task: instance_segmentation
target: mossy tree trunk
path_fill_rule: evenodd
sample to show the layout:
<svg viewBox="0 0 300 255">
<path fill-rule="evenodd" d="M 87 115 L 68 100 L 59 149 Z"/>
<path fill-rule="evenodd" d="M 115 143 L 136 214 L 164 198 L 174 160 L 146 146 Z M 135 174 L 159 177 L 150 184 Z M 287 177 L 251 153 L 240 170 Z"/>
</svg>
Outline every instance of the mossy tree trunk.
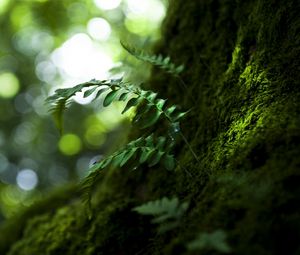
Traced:
<svg viewBox="0 0 300 255">
<path fill-rule="evenodd" d="M 1 237 L 0 248 L 11 255 L 24 254 L 197 254 L 218 254 L 213 250 L 205 249 L 194 252 L 186 250 L 186 244 L 202 232 L 212 232 L 219 229 L 225 231 L 233 254 L 300 254 L 300 214 L 300 91 L 299 82 L 300 32 L 299 1 L 252 0 L 197 0 L 193 1 L 175 0 L 170 3 L 168 14 L 163 27 L 163 38 L 155 50 L 171 57 L 176 64 L 184 63 L 186 68 L 182 75 L 188 89 L 183 89 L 178 81 L 159 70 L 154 69 L 148 87 L 186 109 L 193 109 L 182 124 L 182 131 L 198 156 L 198 163 L 183 142 L 176 147 L 176 154 L 180 165 L 175 172 L 168 172 L 162 168 L 142 166 L 134 172 L 117 169 L 104 172 L 94 196 L 94 218 L 89 221 L 79 200 L 71 194 L 64 207 L 60 204 L 51 210 L 41 210 L 17 222 L 23 227 L 9 239 Z M 158 236 L 150 218 L 136 214 L 131 210 L 135 205 L 164 197 L 176 196 L 182 201 L 190 201 L 190 207 L 177 229 Z M 7 238 L 14 230 L 13 223 L 3 231 Z M 166 128 L 159 124 L 158 132 L 167 133 Z M 132 136 L 141 135 L 133 131 Z"/>
</svg>

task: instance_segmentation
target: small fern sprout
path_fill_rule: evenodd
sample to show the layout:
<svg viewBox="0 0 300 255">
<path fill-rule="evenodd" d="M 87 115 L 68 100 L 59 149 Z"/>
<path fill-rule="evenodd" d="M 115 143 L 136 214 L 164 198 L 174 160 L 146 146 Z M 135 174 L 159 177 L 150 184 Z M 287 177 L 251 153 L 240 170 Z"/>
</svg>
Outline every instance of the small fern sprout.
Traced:
<svg viewBox="0 0 300 255">
<path fill-rule="evenodd" d="M 180 203 L 177 197 L 170 198 L 163 197 L 163 198 L 143 204 L 132 209 L 132 210 L 137 212 L 142 215 L 149 215 L 154 217 L 151 223 L 159 224 L 158 233 L 163 233 L 167 231 L 171 230 L 179 226 L 181 219 L 189 207 L 189 203 L 187 202 Z"/>
<path fill-rule="evenodd" d="M 121 41 L 122 42 L 120 42 L 122 46 L 129 54 L 133 56 L 137 59 L 144 62 L 148 63 L 161 69 L 171 74 L 178 79 L 179 82 L 182 87 L 183 91 L 188 91 L 188 88 L 186 84 L 179 75 L 184 69 L 185 68 L 183 64 L 178 66 L 171 62 L 171 58 L 169 56 L 165 57 L 164 58 L 161 54 L 157 55 L 153 55 L 143 52 L 143 51 L 130 46 Z M 194 104 L 196 104 L 197 103 L 193 97 L 190 97 Z"/>
<path fill-rule="evenodd" d="M 220 253 L 231 253 L 232 249 L 231 248 L 227 242 L 227 233 L 220 229 L 217 230 L 211 233 L 203 232 L 198 234 L 198 236 L 192 241 L 191 241 L 187 244 L 187 248 L 189 251 L 204 250 L 214 250 Z"/>
<path fill-rule="evenodd" d="M 173 63 L 172 63 L 170 58 L 169 56 L 165 57 L 164 58 L 161 54 L 157 55 L 151 55 L 135 48 L 131 47 L 123 42 L 122 41 L 120 42 L 123 48 L 130 54 L 139 60 L 149 63 L 160 68 L 164 70 L 168 73 L 175 75 L 173 76 L 178 76 L 184 69 L 184 65 L 177 66 Z"/>
</svg>

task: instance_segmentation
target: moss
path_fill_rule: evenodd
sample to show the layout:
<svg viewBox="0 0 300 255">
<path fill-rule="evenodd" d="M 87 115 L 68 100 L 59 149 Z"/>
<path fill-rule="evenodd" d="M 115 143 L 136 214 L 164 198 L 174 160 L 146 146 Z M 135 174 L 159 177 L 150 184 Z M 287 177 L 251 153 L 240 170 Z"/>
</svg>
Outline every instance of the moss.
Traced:
<svg viewBox="0 0 300 255">
<path fill-rule="evenodd" d="M 0 240 L 0 254 L 6 254 L 11 245 L 23 236 L 23 232 L 28 220 L 35 217 L 48 212 L 52 212 L 61 206 L 67 204 L 72 203 L 72 201 L 78 194 L 77 188 L 75 184 L 71 184 L 53 191 L 48 196 L 48 197 L 40 201 L 36 204 L 26 209 L 13 217 L 9 219 L 0 226 L 0 233 L 1 231 Z"/>
<path fill-rule="evenodd" d="M 223 229 L 228 233 L 228 241 L 235 254 L 295 254 L 299 254 L 300 222 L 299 206 L 300 194 L 299 184 L 300 150 L 300 99 L 299 80 L 300 33 L 299 6 L 297 1 L 233 1 L 229 0 L 189 1 L 178 0 L 171 2 L 168 15 L 163 26 L 164 37 L 156 50 L 170 56 L 177 63 L 185 63 L 187 68 L 182 77 L 189 87 L 188 91 L 183 91 L 177 80 L 155 69 L 147 86 L 187 109 L 194 107 L 181 128 L 200 159 L 200 164 L 196 161 L 183 143 L 176 147 L 179 165 L 174 173 L 158 168 L 149 168 L 142 166 L 134 172 L 119 169 L 111 170 L 103 174 L 94 197 L 93 204 L 96 216 L 88 222 L 81 205 L 78 201 L 51 212 L 46 211 L 30 218 L 8 254 L 172 254 L 199 254 L 187 251 L 186 244 L 195 238 L 199 232 Z M 191 207 L 178 228 L 163 235 L 157 235 L 148 218 L 136 215 L 131 208 L 146 201 L 176 195 L 183 200 L 190 200 Z M 166 128 L 160 124 L 158 132 L 166 133 Z M 203 250 L 201 254 L 215 254 L 211 251 Z M 197 105 L 192 105 L 191 96 L 197 101 Z M 140 135 L 139 131 L 133 131 L 132 136 Z"/>
<path fill-rule="evenodd" d="M 127 227 L 128 223 L 133 222 L 140 217 L 130 212 L 133 205 L 130 201 L 127 202 L 123 199 L 115 197 L 109 201 L 105 197 L 105 202 L 103 201 L 98 205 L 101 209 L 90 222 L 86 217 L 85 210 L 82 206 L 80 200 L 75 200 L 72 204 L 58 208 L 52 212 L 47 212 L 28 219 L 22 233 L 25 237 L 16 242 L 7 254 L 11 255 L 32 254 L 58 255 L 61 254 L 86 254 L 90 255 L 97 254 L 121 254 L 124 249 L 130 254 L 138 252 L 141 247 L 140 245 L 146 242 L 148 235 L 143 233 L 144 229 L 152 229 L 148 222 L 134 228 Z M 140 222 L 142 224 L 143 218 Z"/>
<path fill-rule="evenodd" d="M 18 241 L 10 251 L 9 254 L 39 254 L 43 249 L 43 254 L 67 254 L 68 250 L 70 250 L 74 253 L 79 245 L 85 238 L 85 236 L 78 235 L 74 235 L 74 231 L 80 226 L 78 222 L 80 218 L 78 214 L 78 208 L 74 208 L 73 206 L 59 208 L 54 215 L 48 213 L 40 215 L 29 220 L 23 234 L 28 238 Z"/>
</svg>

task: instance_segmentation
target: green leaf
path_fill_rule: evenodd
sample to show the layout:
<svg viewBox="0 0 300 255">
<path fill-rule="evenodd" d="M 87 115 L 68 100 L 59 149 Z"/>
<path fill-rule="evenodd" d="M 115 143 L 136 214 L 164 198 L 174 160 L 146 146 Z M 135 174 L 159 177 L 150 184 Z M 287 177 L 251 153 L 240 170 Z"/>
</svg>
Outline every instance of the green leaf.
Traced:
<svg viewBox="0 0 300 255">
<path fill-rule="evenodd" d="M 122 77 L 118 79 L 111 79 L 110 83 L 113 85 L 118 85 L 122 82 L 123 78 Z"/>
<path fill-rule="evenodd" d="M 154 101 L 158 94 L 151 91 L 150 91 L 149 95 L 146 96 L 147 99 L 152 102 Z"/>
<path fill-rule="evenodd" d="M 149 136 L 145 138 L 146 144 L 146 146 L 151 147 L 155 146 L 154 145 L 154 143 L 153 134 L 149 135 Z"/>
<path fill-rule="evenodd" d="M 94 186 L 97 181 L 99 177 L 101 172 L 99 171 L 90 171 L 87 177 L 86 177 L 82 180 L 80 184 L 81 196 L 83 202 L 86 207 L 89 220 L 92 216 L 91 199 L 92 193 Z"/>
<path fill-rule="evenodd" d="M 147 98 L 153 93 L 152 91 L 142 90 L 141 89 L 140 93 L 142 97 Z"/>
<path fill-rule="evenodd" d="M 147 62 L 164 70 L 169 73 L 173 74 L 174 75 L 178 75 L 182 70 L 183 72 L 184 66 L 182 65 L 176 67 L 174 63 L 172 63 L 170 57 L 168 56 L 164 58 L 161 54 L 157 55 L 151 55 L 142 51 L 129 46 L 122 42 L 121 43 L 121 44 L 126 51 L 139 60 L 146 62 Z"/>
<path fill-rule="evenodd" d="M 132 120 L 132 123 L 136 123 L 140 121 L 139 120 L 142 118 L 142 114 L 138 113 L 139 114 L 136 114 Z"/>
<path fill-rule="evenodd" d="M 139 162 L 141 164 L 147 161 L 148 159 L 148 157 L 149 159 L 154 152 L 155 154 L 155 149 L 142 148 L 142 153 L 140 157 Z"/>
<path fill-rule="evenodd" d="M 165 65 L 169 63 L 170 61 L 170 57 L 168 56 L 163 60 L 163 64 L 165 64 Z"/>
<path fill-rule="evenodd" d="M 170 117 L 172 113 L 176 110 L 177 107 L 174 105 L 165 110 L 165 114 L 169 117 Z"/>
<path fill-rule="evenodd" d="M 129 159 L 135 154 L 138 149 L 137 147 L 135 148 L 134 148 L 128 151 L 127 152 L 124 156 L 120 164 L 121 167 L 126 164 Z"/>
<path fill-rule="evenodd" d="M 108 166 L 111 162 L 113 158 L 114 157 L 109 157 L 105 159 L 100 162 L 104 162 L 102 164 L 102 169 Z"/>
<path fill-rule="evenodd" d="M 156 101 L 156 105 L 158 109 L 162 110 L 164 105 L 165 105 L 165 104 L 167 100 L 163 99 L 159 99 Z"/>
<path fill-rule="evenodd" d="M 103 169 L 103 161 L 96 163 L 89 169 L 89 172 L 93 172 L 98 170 Z"/>
<path fill-rule="evenodd" d="M 126 101 L 127 98 L 129 94 L 129 92 L 125 92 L 121 94 L 118 100 L 121 101 Z"/>
<path fill-rule="evenodd" d="M 102 86 L 101 81 L 92 80 L 92 81 L 85 83 L 80 84 L 75 86 L 71 88 L 58 89 L 54 92 L 56 93 L 45 100 L 52 105 L 49 111 L 53 114 L 55 123 L 60 132 L 61 133 L 62 133 L 63 125 L 62 126 L 63 121 L 62 116 L 63 118 L 63 111 L 67 108 L 67 104 L 70 102 L 70 98 L 76 94 L 78 92 L 82 91 L 82 89 L 87 87 L 94 86 Z M 94 90 L 94 88 L 93 88 L 87 92 L 86 91 L 86 95 Z"/>
<path fill-rule="evenodd" d="M 161 158 L 165 153 L 164 151 L 158 151 L 152 155 L 150 160 L 148 160 L 149 162 L 149 167 L 151 167 L 159 163 L 159 162 Z"/>
<path fill-rule="evenodd" d="M 188 112 L 180 112 L 175 114 L 172 114 L 171 118 L 173 122 L 174 120 L 174 122 L 177 121 L 187 115 Z"/>
<path fill-rule="evenodd" d="M 110 88 L 107 87 L 105 88 L 103 88 L 98 91 L 95 97 L 96 100 L 101 94 L 102 94 Z"/>
<path fill-rule="evenodd" d="M 141 129 L 143 129 L 149 127 L 153 125 L 157 122 L 160 117 L 162 113 L 162 112 L 159 111 L 155 109 L 153 109 L 153 111 L 151 115 L 144 116 L 143 120 L 141 124 Z"/>
<path fill-rule="evenodd" d="M 163 59 L 163 56 L 160 54 L 159 54 L 156 59 L 157 61 L 157 63 L 161 63 Z M 155 59 L 154 57 L 153 59 Z"/>
<path fill-rule="evenodd" d="M 114 100 L 116 98 L 119 91 L 117 90 L 113 90 L 107 94 L 103 102 L 103 106 L 106 107 L 110 105 Z"/>
<path fill-rule="evenodd" d="M 176 72 L 177 74 L 181 73 L 184 69 L 185 68 L 184 65 L 181 65 L 176 68 Z"/>
<path fill-rule="evenodd" d="M 84 96 L 83 97 L 85 98 L 91 95 L 97 88 L 98 87 L 94 87 L 94 88 L 87 90 L 84 92 Z"/>
<path fill-rule="evenodd" d="M 144 137 L 142 137 L 144 136 L 140 137 L 137 139 L 133 141 L 132 141 L 125 146 L 127 147 L 125 148 L 130 149 L 141 146 L 144 142 Z"/>
<path fill-rule="evenodd" d="M 144 103 L 141 103 L 138 108 L 137 111 L 136 115 L 135 116 L 132 121 L 134 123 L 136 123 L 142 119 L 142 117 L 148 113 L 151 108 L 153 108 L 153 105 L 152 104 L 148 104 L 144 105 Z"/>
<path fill-rule="evenodd" d="M 119 154 L 117 156 L 113 157 L 112 162 L 113 166 L 116 167 L 120 166 L 121 163 L 124 157 L 128 151 L 129 150 L 125 150 L 123 151 Z"/>
<path fill-rule="evenodd" d="M 60 133 L 61 135 L 63 132 L 63 113 L 66 108 L 67 108 L 66 103 L 67 105 L 67 100 L 64 98 L 60 98 L 56 103 L 50 110 L 50 111 L 52 114 L 56 127 Z"/>
<path fill-rule="evenodd" d="M 161 232 L 165 232 L 179 226 L 180 222 L 180 218 L 184 215 L 188 207 L 188 203 L 186 202 L 180 204 L 178 198 L 176 197 L 169 199 L 165 197 L 164 198 L 149 202 L 141 205 L 132 209 L 132 210 L 137 212 L 142 215 L 150 215 L 154 217 L 152 223 L 160 224 L 158 231 Z"/>
<path fill-rule="evenodd" d="M 139 97 L 135 97 L 137 98 L 133 98 L 128 101 L 124 109 L 123 108 L 122 114 L 123 114 L 127 111 L 132 107 L 138 105 L 138 104 L 140 101 Z"/>
<path fill-rule="evenodd" d="M 138 212 L 139 214 L 146 215 L 159 215 L 164 213 L 168 211 L 169 210 L 168 207 L 169 199 L 168 199 L 164 197 L 164 198 L 158 200 L 152 201 L 150 201 L 146 203 L 136 207 L 131 210 Z"/>
<path fill-rule="evenodd" d="M 211 233 L 200 233 L 197 237 L 197 238 L 187 244 L 187 248 L 191 251 L 196 250 L 208 249 L 215 250 L 222 253 L 228 253 L 232 252 L 230 247 L 226 241 L 227 236 L 225 232 L 222 230 L 217 230 Z"/>
</svg>

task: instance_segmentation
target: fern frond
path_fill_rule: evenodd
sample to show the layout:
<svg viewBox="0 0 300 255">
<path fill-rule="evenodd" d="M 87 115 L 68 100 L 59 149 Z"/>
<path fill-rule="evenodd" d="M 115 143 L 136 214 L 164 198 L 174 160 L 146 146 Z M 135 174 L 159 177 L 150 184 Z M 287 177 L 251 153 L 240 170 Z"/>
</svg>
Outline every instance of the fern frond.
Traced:
<svg viewBox="0 0 300 255">
<path fill-rule="evenodd" d="M 178 198 L 176 197 L 169 199 L 165 197 L 164 198 L 146 203 L 132 209 L 140 214 L 145 215 L 149 215 L 154 217 L 151 223 L 162 224 L 159 228 L 159 232 L 164 232 L 172 229 L 178 226 L 181 218 L 185 213 L 188 208 L 189 204 L 186 202 L 180 204 Z"/>
<path fill-rule="evenodd" d="M 164 58 L 161 54 L 157 55 L 151 55 L 140 50 L 133 48 L 121 41 L 122 42 L 120 42 L 123 48 L 130 54 L 139 60 L 149 63 L 162 69 L 169 73 L 174 74 L 172 75 L 178 76 L 184 69 L 184 65 L 177 66 L 173 63 L 172 63 L 170 58 L 169 56 L 165 57 Z"/>
<path fill-rule="evenodd" d="M 68 101 L 66 98 L 59 98 L 51 107 L 49 110 L 49 111 L 52 115 L 57 129 L 59 130 L 60 134 L 62 134 L 63 130 L 63 113 L 67 107 Z"/>
<path fill-rule="evenodd" d="M 151 126 L 155 124 L 159 120 L 160 116 L 164 116 L 169 122 L 169 123 L 173 123 L 184 117 L 188 112 L 182 112 L 178 110 L 177 106 L 173 105 L 169 107 L 166 107 L 166 101 L 168 100 L 162 99 L 157 99 L 157 93 L 150 91 L 139 89 L 137 89 L 135 94 L 142 99 L 140 101 L 145 103 L 144 107 L 139 109 L 135 117 L 135 121 L 141 123 L 141 128 L 146 128 Z"/>
<path fill-rule="evenodd" d="M 178 198 L 176 197 L 170 199 L 165 197 L 162 198 L 162 199 L 151 201 L 140 206 L 134 208 L 133 211 L 137 211 L 139 214 L 157 216 L 165 215 L 164 219 L 158 218 L 156 218 L 152 221 L 155 223 L 159 223 L 168 219 L 169 218 L 178 219 L 184 214 L 188 207 L 188 203 L 186 202 L 180 204 Z"/>
<path fill-rule="evenodd" d="M 70 100 L 76 93 L 80 92 L 85 88 L 92 86 L 93 86 L 92 90 L 94 90 L 99 86 L 105 85 L 107 82 L 106 80 L 102 81 L 91 80 L 91 81 L 77 85 L 71 88 L 69 88 L 57 89 L 54 94 L 55 95 L 49 96 L 46 100 L 46 104 L 47 102 L 50 106 L 49 112 L 53 114 L 56 126 L 57 126 L 58 130 L 62 133 L 63 127 L 63 114 L 64 112 L 68 107 L 71 102 Z M 85 92 L 85 97 L 87 96 L 90 91 L 91 90 L 89 90 Z"/>
<path fill-rule="evenodd" d="M 153 133 L 147 137 L 141 137 L 129 143 L 121 149 L 111 155 L 105 159 L 100 162 L 95 164 L 90 170 L 90 172 L 94 172 L 103 169 L 107 167 L 111 164 L 115 167 L 121 167 L 125 165 L 128 161 L 134 157 L 141 163 L 148 163 L 149 167 L 151 167 L 157 164 L 162 161 L 168 170 L 173 170 L 175 166 L 175 160 L 171 152 L 175 144 L 171 141 L 168 141 L 166 137 L 161 136 L 157 138 L 154 138 Z"/>
<path fill-rule="evenodd" d="M 84 178 L 82 182 L 80 184 L 81 196 L 82 202 L 83 200 L 84 207 L 87 211 L 88 218 L 91 219 L 92 217 L 92 209 L 91 202 L 93 190 L 99 176 L 99 172 L 93 171 L 91 171 L 88 176 Z"/>
<path fill-rule="evenodd" d="M 158 55 L 152 55 L 143 51 L 130 46 L 121 41 L 122 42 L 120 42 L 122 46 L 129 54 L 133 56 L 137 59 L 150 64 L 159 68 L 162 69 L 168 73 L 172 74 L 173 76 L 177 78 L 181 87 L 184 92 L 188 91 L 188 88 L 186 84 L 179 75 L 184 69 L 185 68 L 183 64 L 178 66 L 171 62 L 171 60 L 169 56 L 165 57 L 160 54 Z M 192 102 L 195 104 L 197 103 L 193 96 L 189 96 Z"/>
<path fill-rule="evenodd" d="M 91 198 L 92 192 L 98 176 L 101 171 L 111 165 L 114 167 L 122 167 L 127 164 L 130 160 L 134 158 L 139 164 L 146 163 L 151 167 L 156 165 L 161 162 L 169 170 L 173 170 L 175 167 L 175 159 L 171 151 L 173 149 L 174 143 L 167 141 L 167 138 L 161 136 L 156 139 L 154 138 L 153 133 L 147 137 L 141 137 L 129 143 L 121 149 L 111 155 L 105 159 L 97 163 L 91 168 L 87 177 L 83 181 L 81 185 L 81 189 L 83 194 L 82 198 L 84 203 L 87 207 L 89 212 L 91 212 Z"/>
<path fill-rule="evenodd" d="M 134 123 L 138 123 L 142 129 L 152 126 L 163 116 L 171 123 L 177 121 L 186 115 L 186 112 L 179 111 L 176 106 L 167 107 L 165 106 L 166 100 L 162 99 L 157 99 L 157 93 L 151 91 L 143 90 L 135 85 L 127 82 L 123 82 L 121 78 L 116 80 L 105 80 L 101 81 L 97 80 L 92 80 L 86 83 L 80 84 L 72 88 L 58 89 L 53 96 L 48 97 L 47 102 L 52 105 L 50 111 L 54 114 L 55 118 L 56 124 L 60 132 L 62 132 L 63 114 L 64 110 L 67 109 L 67 102 L 69 103 L 71 98 L 78 92 L 80 92 L 88 87 L 92 87 L 84 92 L 84 97 L 87 97 L 97 91 L 95 98 L 96 99 L 103 95 L 105 91 L 108 92 L 104 98 L 102 106 L 107 107 L 116 101 L 124 101 L 130 98 L 127 102 L 122 112 L 123 115 L 126 112 L 132 107 L 137 106 L 143 102 L 146 105 L 138 111 L 134 119 Z"/>
<path fill-rule="evenodd" d="M 230 253 L 232 250 L 230 246 L 228 244 L 226 240 L 227 236 L 225 232 L 222 230 L 217 230 L 211 233 L 201 233 L 192 241 L 187 244 L 187 247 L 189 251 L 199 250 L 206 249 L 215 250 L 221 253 Z"/>
</svg>

